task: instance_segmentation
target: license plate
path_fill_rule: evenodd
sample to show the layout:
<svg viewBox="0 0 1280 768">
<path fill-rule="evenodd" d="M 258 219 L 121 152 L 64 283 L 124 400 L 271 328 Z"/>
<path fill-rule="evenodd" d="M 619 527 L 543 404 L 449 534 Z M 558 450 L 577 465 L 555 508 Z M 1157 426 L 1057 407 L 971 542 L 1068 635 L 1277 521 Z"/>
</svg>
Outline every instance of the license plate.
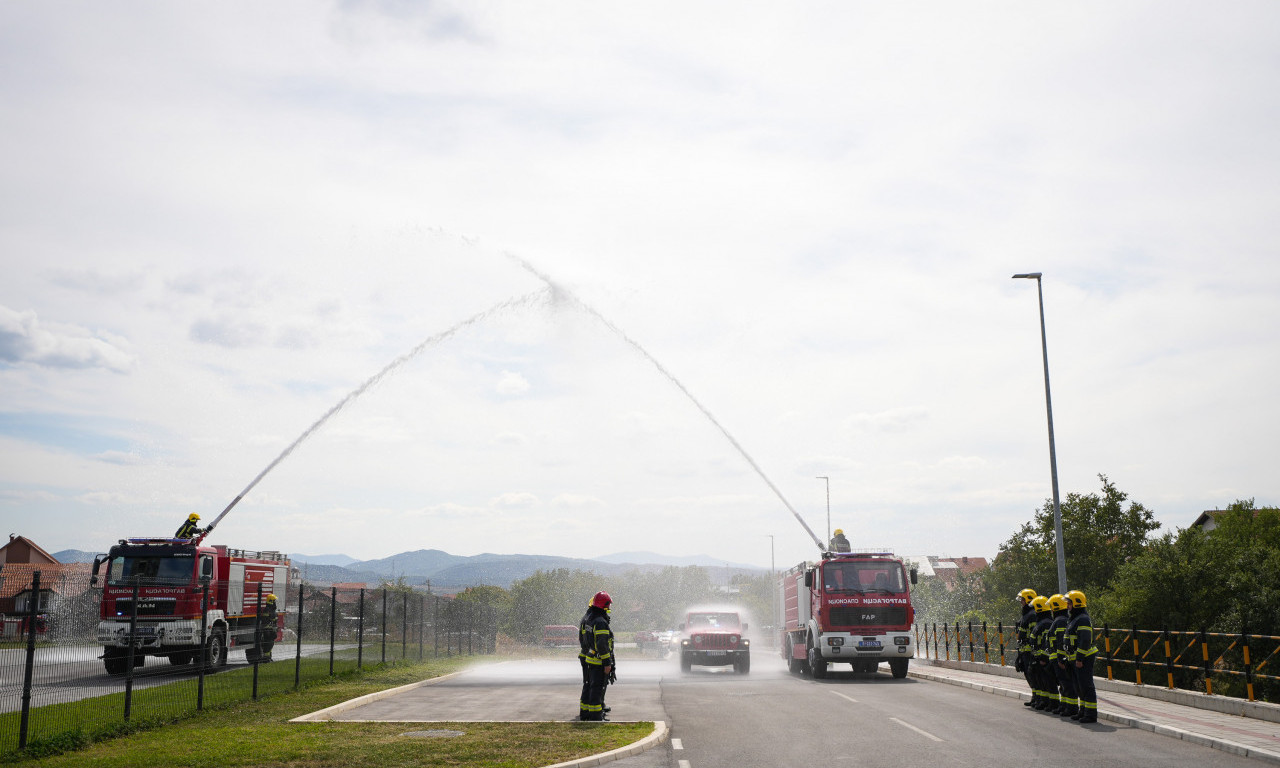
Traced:
<svg viewBox="0 0 1280 768">
<path fill-rule="evenodd" d="M 876 641 L 859 641 L 858 646 L 861 649 L 880 649 L 883 647 L 881 643 Z"/>
<path fill-rule="evenodd" d="M 704 652 L 708 656 L 725 656 L 727 651 L 722 650 L 712 650 Z"/>
<path fill-rule="evenodd" d="M 138 626 L 135 631 L 137 635 L 152 635 L 156 634 L 156 627 Z"/>
</svg>

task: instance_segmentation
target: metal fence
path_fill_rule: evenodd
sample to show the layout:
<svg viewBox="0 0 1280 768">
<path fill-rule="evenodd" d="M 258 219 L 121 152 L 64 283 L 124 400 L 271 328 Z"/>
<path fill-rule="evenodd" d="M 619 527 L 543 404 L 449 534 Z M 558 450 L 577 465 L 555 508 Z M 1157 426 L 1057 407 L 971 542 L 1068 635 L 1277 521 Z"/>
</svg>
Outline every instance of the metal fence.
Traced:
<svg viewBox="0 0 1280 768">
<path fill-rule="evenodd" d="M 1095 645 L 1099 650 L 1095 663 L 1095 675 L 1146 685 L 1154 685 L 1275 703 L 1280 702 L 1280 637 L 1249 634 L 1246 629 L 1238 633 L 1137 629 L 1118 629 L 1105 625 L 1095 631 Z M 1015 629 L 1000 622 L 991 627 L 985 622 L 950 623 L 915 624 L 917 654 L 928 658 L 1012 665 L 1017 653 Z"/>
<path fill-rule="evenodd" d="M 305 681 L 323 679 L 380 663 L 495 652 L 498 616 L 490 607 L 403 588 L 349 589 L 296 584 L 279 596 L 283 627 L 271 648 L 265 639 L 260 645 L 221 638 L 228 653 L 210 652 L 209 641 L 216 633 L 200 621 L 199 638 L 183 649 L 166 651 L 155 642 L 156 620 L 135 599 L 121 648 L 106 653 L 97 638 L 101 586 L 61 584 L 59 592 L 43 591 L 35 573 L 23 614 L 0 617 L 0 755 L 24 748 L 33 741 L 126 727 L 130 723 L 173 719 L 206 708 L 219 707 L 301 687 Z M 248 631 L 264 632 L 260 621 Z"/>
</svg>

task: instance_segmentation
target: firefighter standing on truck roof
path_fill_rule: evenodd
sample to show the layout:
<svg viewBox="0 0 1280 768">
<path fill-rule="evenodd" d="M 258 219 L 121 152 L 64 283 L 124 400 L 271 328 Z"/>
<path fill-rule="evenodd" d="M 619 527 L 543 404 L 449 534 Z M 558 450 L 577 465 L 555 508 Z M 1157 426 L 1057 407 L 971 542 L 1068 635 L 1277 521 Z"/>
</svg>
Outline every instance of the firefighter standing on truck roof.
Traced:
<svg viewBox="0 0 1280 768">
<path fill-rule="evenodd" d="M 1072 646 L 1072 656 L 1073 660 L 1069 666 L 1075 672 L 1075 684 L 1079 703 L 1078 712 L 1073 718 L 1084 724 L 1097 722 L 1097 699 L 1094 681 L 1094 664 L 1098 650 L 1094 642 L 1094 635 L 1090 617 L 1086 610 L 1086 598 L 1084 592 L 1077 590 L 1071 590 L 1066 594 L 1071 606 L 1071 619 L 1067 629 L 1067 634 Z"/>
<path fill-rule="evenodd" d="M 850 543 L 841 528 L 836 528 L 829 544 L 831 551 L 839 553 L 849 553 L 851 550 Z"/>
<path fill-rule="evenodd" d="M 579 719 L 585 721 L 605 721 L 604 702 L 605 688 L 610 680 L 615 677 L 614 638 L 610 628 L 609 611 L 612 598 L 605 592 L 596 592 L 579 625 L 580 655 L 585 671 L 580 703 Z"/>
<path fill-rule="evenodd" d="M 183 539 L 191 539 L 198 535 L 202 532 L 198 525 L 200 518 L 199 514 L 191 513 L 188 517 L 175 533 L 174 538 Z"/>
<path fill-rule="evenodd" d="M 1033 706 L 1039 699 L 1037 687 L 1032 666 L 1032 649 L 1030 637 L 1030 632 L 1035 623 L 1036 612 L 1032 602 L 1037 595 L 1033 589 L 1025 588 L 1019 592 L 1017 599 L 1022 609 L 1021 615 L 1016 625 L 1017 655 L 1015 659 L 1015 670 L 1023 673 L 1033 697 L 1028 702 L 1024 702 L 1024 706 Z"/>
</svg>

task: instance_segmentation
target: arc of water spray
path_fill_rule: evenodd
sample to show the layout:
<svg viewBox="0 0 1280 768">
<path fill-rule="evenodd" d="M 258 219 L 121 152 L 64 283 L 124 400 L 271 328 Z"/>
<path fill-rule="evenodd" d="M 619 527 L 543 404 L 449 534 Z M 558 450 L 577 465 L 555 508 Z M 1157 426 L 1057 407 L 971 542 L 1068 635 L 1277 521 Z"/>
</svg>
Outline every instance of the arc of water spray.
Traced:
<svg viewBox="0 0 1280 768">
<path fill-rule="evenodd" d="M 644 357 L 664 376 L 682 392 L 723 435 L 774 493 L 810 536 L 821 551 L 825 546 L 777 487 L 735 438 L 685 386 L 642 346 L 591 306 L 520 257 L 508 252 L 507 256 L 547 285 L 552 292 L 553 299 L 560 298 L 577 306 L 594 317 Z"/>
<path fill-rule="evenodd" d="M 304 441 L 332 417 L 370 388 L 378 383 L 396 369 L 415 357 L 428 347 L 447 339 L 462 330 L 500 311 L 531 303 L 548 293 L 548 289 L 544 289 L 501 302 L 486 310 L 466 319 L 449 329 L 428 338 L 412 349 L 394 360 L 340 400 L 296 439 L 245 487 L 205 530 L 203 535 L 207 535 L 268 473 L 285 459 Z"/>
</svg>

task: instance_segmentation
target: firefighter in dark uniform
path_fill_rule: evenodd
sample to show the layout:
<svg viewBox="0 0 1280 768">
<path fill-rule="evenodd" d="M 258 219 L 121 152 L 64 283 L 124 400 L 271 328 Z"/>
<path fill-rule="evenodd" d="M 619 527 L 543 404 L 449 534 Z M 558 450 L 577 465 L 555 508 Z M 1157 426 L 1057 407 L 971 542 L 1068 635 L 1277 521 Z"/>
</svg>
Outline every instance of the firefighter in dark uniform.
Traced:
<svg viewBox="0 0 1280 768">
<path fill-rule="evenodd" d="M 594 596 L 579 625 L 580 652 L 579 657 L 583 663 L 585 672 L 580 702 L 579 720 L 600 721 L 605 719 L 604 704 L 605 689 L 610 680 L 616 678 L 613 634 L 610 628 L 609 611 L 612 598 L 602 590 Z"/>
<path fill-rule="evenodd" d="M 264 602 L 261 612 L 259 641 L 260 655 L 261 661 L 271 661 L 270 655 L 274 645 L 278 628 L 277 622 L 278 613 L 277 608 L 277 597 L 273 594 L 269 594 L 264 597 Z"/>
<path fill-rule="evenodd" d="M 834 534 L 829 543 L 830 551 L 840 553 L 849 553 L 852 549 L 849 541 L 840 527 L 834 530 Z"/>
<path fill-rule="evenodd" d="M 1066 598 L 1059 594 L 1052 595 L 1048 602 L 1052 610 L 1051 641 L 1050 667 L 1057 680 L 1060 692 L 1060 701 L 1055 713 L 1064 716 L 1072 716 L 1078 713 L 1078 702 L 1075 695 L 1074 666 L 1069 664 L 1070 648 L 1066 635 L 1069 622 L 1068 613 L 1070 604 Z"/>
<path fill-rule="evenodd" d="M 1059 702 L 1057 681 L 1049 667 L 1049 645 L 1052 616 L 1048 606 L 1048 597 L 1038 596 L 1032 601 L 1036 611 L 1036 622 L 1031 633 L 1033 648 L 1033 663 L 1040 700 L 1032 707 L 1037 710 L 1047 710 L 1055 708 Z"/>
<path fill-rule="evenodd" d="M 175 533 L 174 538 L 183 539 L 192 539 L 199 535 L 202 531 L 198 525 L 200 518 L 199 514 L 191 513 L 186 520 Z"/>
<path fill-rule="evenodd" d="M 1031 601 L 1037 596 L 1034 590 L 1029 588 L 1025 588 L 1018 593 L 1017 599 L 1022 611 L 1021 615 L 1015 627 L 1015 635 L 1017 646 L 1017 654 L 1015 658 L 1015 670 L 1024 674 L 1025 678 L 1032 693 L 1031 699 L 1023 704 L 1032 707 L 1039 699 L 1031 665 L 1031 644 L 1029 634 L 1034 623 L 1036 613 Z"/>
<path fill-rule="evenodd" d="M 1083 724 L 1097 723 L 1097 699 L 1094 681 L 1094 665 L 1098 650 L 1095 644 L 1091 619 L 1086 610 L 1086 596 L 1081 590 L 1071 590 L 1067 595 L 1071 608 L 1067 634 L 1073 650 L 1073 661 L 1071 665 L 1075 674 L 1075 685 L 1079 703 L 1078 712 L 1073 718 Z"/>
</svg>

